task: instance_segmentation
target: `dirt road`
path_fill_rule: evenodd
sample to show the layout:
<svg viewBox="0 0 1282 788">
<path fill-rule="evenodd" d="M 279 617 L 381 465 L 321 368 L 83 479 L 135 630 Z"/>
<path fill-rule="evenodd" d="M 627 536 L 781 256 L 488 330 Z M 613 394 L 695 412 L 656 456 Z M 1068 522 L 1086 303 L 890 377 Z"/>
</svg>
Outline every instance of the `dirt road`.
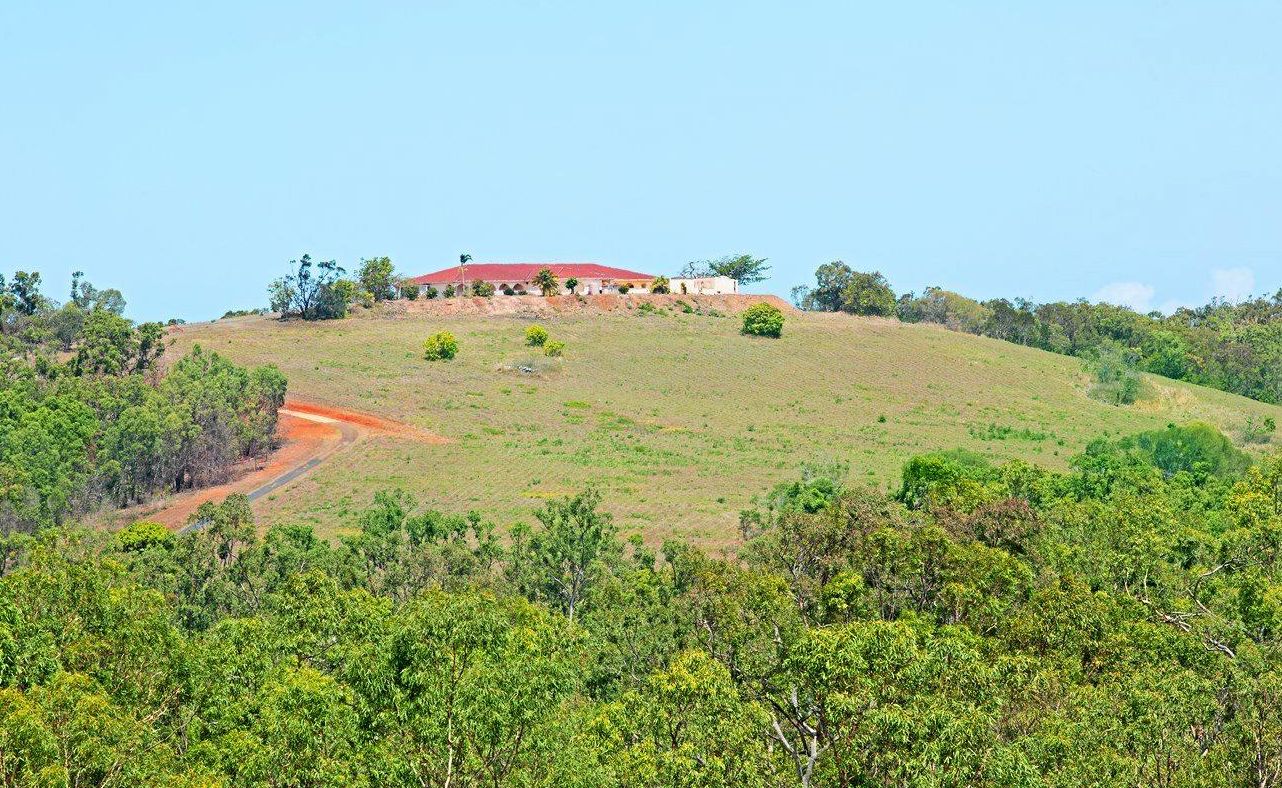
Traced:
<svg viewBox="0 0 1282 788">
<path fill-rule="evenodd" d="M 199 524 L 188 524 L 189 518 L 203 502 L 221 500 L 232 494 L 244 493 L 251 502 L 288 486 L 355 442 L 368 435 L 389 435 L 405 439 L 438 444 L 445 443 L 446 439 L 411 426 L 364 413 L 304 401 L 288 400 L 279 412 L 278 434 L 281 444 L 265 463 L 241 466 L 233 480 L 225 484 L 179 494 L 162 501 L 139 507 L 128 513 L 128 520 L 146 519 L 159 522 L 175 530 L 186 531 Z"/>
</svg>

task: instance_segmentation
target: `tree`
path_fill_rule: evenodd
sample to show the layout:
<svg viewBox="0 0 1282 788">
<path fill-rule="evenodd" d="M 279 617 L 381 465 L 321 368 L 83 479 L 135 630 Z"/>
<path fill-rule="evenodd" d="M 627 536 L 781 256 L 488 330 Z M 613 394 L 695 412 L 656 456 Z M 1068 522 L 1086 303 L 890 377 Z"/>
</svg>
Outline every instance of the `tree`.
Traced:
<svg viewBox="0 0 1282 788">
<path fill-rule="evenodd" d="M 475 280 L 472 284 L 472 294 L 479 297 L 490 298 L 495 294 L 495 286 L 490 282 L 482 280 Z"/>
<path fill-rule="evenodd" d="M 362 289 L 372 295 L 375 301 L 380 301 L 392 298 L 396 296 L 394 265 L 389 257 L 384 256 L 362 260 L 357 276 L 357 281 Z"/>
<path fill-rule="evenodd" d="M 784 320 L 783 312 L 772 304 L 762 302 L 753 305 L 743 312 L 741 333 L 742 334 L 777 338 L 781 336 Z"/>
<path fill-rule="evenodd" d="M 879 272 L 852 272 L 841 291 L 841 310 L 852 314 L 870 316 L 892 316 L 896 313 L 897 302 L 894 293 L 885 277 Z"/>
<path fill-rule="evenodd" d="M 694 261 L 687 263 L 682 272 L 682 278 L 697 278 L 711 276 L 726 276 L 736 280 L 741 285 L 753 284 L 769 278 L 766 272 L 770 269 L 765 258 L 755 258 L 748 254 L 729 255 L 715 260 Z"/>
<path fill-rule="evenodd" d="M 300 259 L 289 261 L 294 270 L 285 276 L 272 282 L 269 288 L 272 309 L 285 317 L 299 317 L 305 320 L 330 319 L 345 316 L 347 303 L 338 285 L 345 270 L 332 260 L 314 263 L 308 254 L 304 254 Z"/>
<path fill-rule="evenodd" d="M 459 254 L 459 261 L 461 280 L 459 291 L 460 294 L 465 294 L 467 286 L 466 275 L 466 264 L 472 260 L 472 255 L 465 253 Z"/>
<path fill-rule="evenodd" d="M 649 288 L 649 293 L 660 294 L 666 294 L 670 293 L 670 280 L 665 276 L 660 276 L 651 281 Z"/>
<path fill-rule="evenodd" d="M 16 271 L 7 289 L 14 299 L 14 307 L 18 313 L 27 316 L 33 316 L 48 304 L 48 299 L 40 292 L 41 276 L 39 272 Z"/>
<path fill-rule="evenodd" d="M 543 529 L 529 539 L 528 549 L 534 573 L 535 590 L 550 599 L 565 612 L 568 619 L 573 622 L 586 592 L 602 570 L 601 564 L 617 547 L 615 540 L 616 529 L 609 514 L 597 511 L 601 494 L 594 488 L 590 488 L 576 496 L 550 500 L 535 514 Z"/>
<path fill-rule="evenodd" d="M 157 323 L 148 323 L 136 328 L 126 319 L 106 310 L 96 309 L 85 318 L 84 325 L 72 365 L 76 373 L 82 375 L 100 374 L 118 375 L 147 370 L 163 352 L 163 327 Z"/>
<path fill-rule="evenodd" d="M 543 296 L 548 297 L 556 294 L 558 290 L 558 280 L 549 268 L 542 268 L 536 275 L 533 280 L 533 284 L 539 287 Z"/>
<path fill-rule="evenodd" d="M 574 277 L 570 277 L 565 281 L 565 285 L 571 294 L 575 294 L 575 291 L 579 283 L 578 279 Z"/>
<path fill-rule="evenodd" d="M 840 311 L 843 301 L 843 293 L 854 271 L 843 262 L 838 260 L 821 265 L 815 272 L 816 284 L 814 288 L 798 288 L 793 291 L 794 297 L 799 298 L 798 306 L 809 311 Z"/>
</svg>

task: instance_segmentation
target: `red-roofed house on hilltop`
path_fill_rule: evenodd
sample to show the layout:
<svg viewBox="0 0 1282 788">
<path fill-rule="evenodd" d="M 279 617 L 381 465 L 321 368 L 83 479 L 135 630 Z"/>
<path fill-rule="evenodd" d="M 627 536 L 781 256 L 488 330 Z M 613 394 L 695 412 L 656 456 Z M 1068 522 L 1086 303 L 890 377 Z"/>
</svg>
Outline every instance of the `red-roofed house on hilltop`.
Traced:
<svg viewBox="0 0 1282 788">
<path fill-rule="evenodd" d="M 559 282 L 559 293 L 570 293 L 565 283 L 572 278 L 577 280 L 575 292 L 584 294 L 617 293 L 624 289 L 643 293 L 647 291 L 654 275 L 589 262 L 581 263 L 469 263 L 414 277 L 410 281 L 421 286 L 430 285 L 442 291 L 451 285 L 457 290 L 469 291 L 475 281 L 483 281 L 492 284 L 498 294 L 542 294 L 540 289 L 533 281 L 541 269 L 549 269 Z"/>
</svg>

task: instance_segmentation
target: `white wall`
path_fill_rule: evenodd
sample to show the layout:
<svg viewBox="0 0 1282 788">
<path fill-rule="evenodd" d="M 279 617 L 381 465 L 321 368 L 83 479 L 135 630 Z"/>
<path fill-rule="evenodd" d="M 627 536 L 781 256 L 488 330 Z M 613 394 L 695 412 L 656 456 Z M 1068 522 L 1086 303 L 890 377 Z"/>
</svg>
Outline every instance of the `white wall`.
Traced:
<svg viewBox="0 0 1282 788">
<path fill-rule="evenodd" d="M 670 291 L 674 294 L 682 294 L 682 285 L 685 284 L 685 293 L 693 295 L 718 294 L 734 294 L 738 292 L 738 284 L 735 279 L 725 276 L 717 276 L 715 277 L 683 278 L 674 278 L 670 280 Z"/>
</svg>

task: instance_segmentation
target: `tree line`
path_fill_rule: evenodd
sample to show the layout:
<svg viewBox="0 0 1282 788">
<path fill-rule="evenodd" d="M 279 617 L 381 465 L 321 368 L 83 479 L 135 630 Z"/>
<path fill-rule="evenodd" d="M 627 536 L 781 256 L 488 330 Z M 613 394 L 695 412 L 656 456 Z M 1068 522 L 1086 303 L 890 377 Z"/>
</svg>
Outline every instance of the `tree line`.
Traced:
<svg viewBox="0 0 1282 788">
<path fill-rule="evenodd" d="M 676 539 L 654 551 L 638 537 L 623 538 L 593 490 L 549 502 L 504 537 L 483 515 L 439 512 L 398 491 L 381 492 L 334 545 L 301 524 L 275 525 L 259 536 L 244 497 L 206 505 L 193 518 L 206 526 L 182 536 L 143 522 L 110 536 L 52 528 L 24 545 L 0 579 L 0 775 L 5 784 L 328 785 L 670 785 L 851 786 L 1276 785 L 1282 766 L 1282 456 L 1253 462 L 1210 426 L 1196 424 L 1095 441 L 1061 473 L 1018 461 L 995 465 L 964 451 L 942 451 L 913 458 L 889 495 L 851 482 L 845 467 L 809 467 L 740 514 L 741 541 L 731 553 L 710 554 Z"/>
<path fill-rule="evenodd" d="M 1219 298 L 1197 308 L 1181 307 L 1169 316 L 1156 312 L 1141 314 L 1122 306 L 1087 301 L 1036 303 L 1022 299 L 993 299 L 981 302 L 938 287 L 898 296 L 881 272 L 857 272 L 839 260 L 818 267 L 815 285 L 793 288 L 793 300 L 801 309 L 892 317 L 908 322 L 926 322 L 1055 352 L 1090 359 L 1112 354 L 1134 369 L 1220 389 L 1266 402 L 1282 403 L 1282 291 L 1236 303 Z"/>
<path fill-rule="evenodd" d="M 126 301 L 117 289 L 98 290 L 76 273 L 67 302 L 59 303 L 42 293 L 40 274 L 18 271 L 8 282 L 0 276 L 0 545 L 7 550 L 24 535 L 77 518 L 104 505 L 129 506 L 162 491 L 172 491 L 221 482 L 237 461 L 269 451 L 287 384 L 274 366 L 247 370 L 199 347 L 163 370 L 160 361 L 166 347 L 164 327 L 158 323 L 135 324 L 123 316 Z"/>
</svg>

